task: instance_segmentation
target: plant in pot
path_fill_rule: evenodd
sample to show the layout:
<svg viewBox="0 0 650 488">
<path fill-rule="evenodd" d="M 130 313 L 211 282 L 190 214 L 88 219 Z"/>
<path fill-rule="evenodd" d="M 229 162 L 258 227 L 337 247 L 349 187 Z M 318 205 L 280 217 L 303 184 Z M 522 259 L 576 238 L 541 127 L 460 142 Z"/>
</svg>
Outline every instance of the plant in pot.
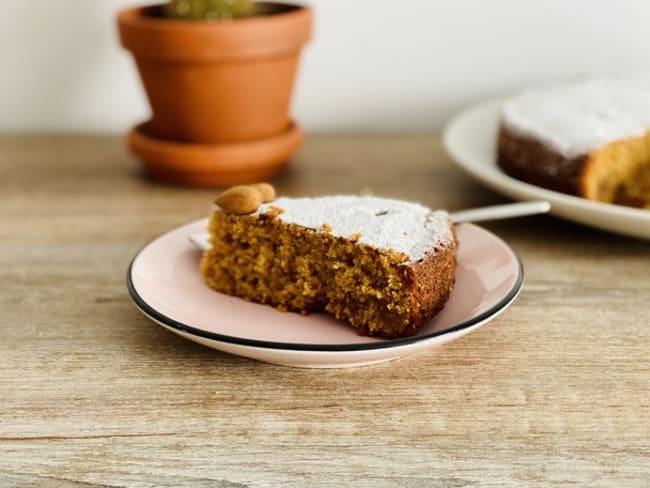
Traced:
<svg viewBox="0 0 650 488">
<path fill-rule="evenodd" d="M 160 179 L 187 184 L 218 186 L 262 180 L 278 172 L 300 145 L 302 134 L 298 125 L 290 119 L 289 110 L 301 48 L 311 37 L 312 10 L 304 6 L 279 3 L 259 3 L 248 0 L 173 0 L 165 4 L 124 9 L 117 15 L 121 43 L 132 53 L 152 110 L 151 119 L 134 127 L 129 134 L 129 146 L 151 175 Z"/>
</svg>

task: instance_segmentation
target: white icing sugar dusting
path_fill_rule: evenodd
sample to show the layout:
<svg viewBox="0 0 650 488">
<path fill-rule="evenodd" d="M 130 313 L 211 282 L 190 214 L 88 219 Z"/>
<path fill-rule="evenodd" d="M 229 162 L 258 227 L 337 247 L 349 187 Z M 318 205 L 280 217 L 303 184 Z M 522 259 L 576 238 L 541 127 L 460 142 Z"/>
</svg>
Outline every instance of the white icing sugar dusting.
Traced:
<svg viewBox="0 0 650 488">
<path fill-rule="evenodd" d="M 553 85 L 525 92 L 505 102 L 502 109 L 502 118 L 504 125 L 513 131 L 539 139 L 567 158 L 572 158 L 586 154 L 608 143 L 621 139 L 643 135 L 650 127 L 650 74 L 629 78 L 605 79 L 591 80 L 560 85 Z"/>
<path fill-rule="evenodd" d="M 450 244 L 453 240 L 449 215 L 443 211 L 433 211 L 419 204 L 384 198 L 352 196 L 329 196 L 314 198 L 277 198 L 273 201 L 260 207 L 258 213 L 266 213 L 270 207 L 276 207 L 285 211 L 276 217 L 283 221 L 322 231 L 325 225 L 333 235 L 346 238 L 359 234 L 358 242 L 382 249 L 392 249 L 408 255 L 411 261 L 416 261 L 424 257 L 427 251 L 434 247 Z"/>
</svg>

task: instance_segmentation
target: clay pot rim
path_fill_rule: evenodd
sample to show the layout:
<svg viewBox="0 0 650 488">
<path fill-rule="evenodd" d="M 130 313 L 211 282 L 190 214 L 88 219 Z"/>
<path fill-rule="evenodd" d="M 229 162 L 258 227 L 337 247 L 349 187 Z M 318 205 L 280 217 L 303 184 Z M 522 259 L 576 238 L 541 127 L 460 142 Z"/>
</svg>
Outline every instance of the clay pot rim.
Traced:
<svg viewBox="0 0 650 488">
<path fill-rule="evenodd" d="M 122 45 L 138 57 L 144 58 L 170 60 L 208 60 L 228 58 L 262 57 L 280 53 L 297 51 L 311 39 L 313 10 L 309 6 L 279 2 L 261 2 L 288 8 L 288 10 L 267 15 L 263 15 L 229 21 L 204 21 L 172 19 L 147 15 L 147 11 L 161 6 L 161 4 L 125 8 L 119 11 L 117 17 Z M 186 42 L 174 42 L 180 38 L 184 38 Z"/>
<path fill-rule="evenodd" d="M 181 29 L 186 28 L 197 29 L 218 29 L 238 27 L 255 23 L 266 22 L 274 20 L 280 20 L 290 16 L 297 16 L 305 11 L 311 11 L 311 6 L 281 2 L 257 2 L 262 4 L 279 6 L 287 8 L 285 10 L 267 15 L 257 15 L 229 20 L 217 20 L 211 21 L 179 19 L 149 15 L 145 12 L 164 6 L 160 3 L 131 7 L 125 7 L 118 12 L 118 17 L 120 22 L 129 23 L 137 23 L 143 25 L 149 25 L 155 28 L 163 28 Z"/>
</svg>

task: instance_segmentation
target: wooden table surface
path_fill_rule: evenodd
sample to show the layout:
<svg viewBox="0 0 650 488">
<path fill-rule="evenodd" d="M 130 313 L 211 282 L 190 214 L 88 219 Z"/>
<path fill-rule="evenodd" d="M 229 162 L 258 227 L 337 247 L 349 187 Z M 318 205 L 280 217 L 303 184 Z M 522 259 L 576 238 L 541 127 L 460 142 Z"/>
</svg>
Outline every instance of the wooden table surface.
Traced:
<svg viewBox="0 0 650 488">
<path fill-rule="evenodd" d="M 179 487 L 369 486 L 454 488 L 470 486 L 539 486 L 650 487 L 650 243 L 609 234 L 544 216 L 485 225 L 511 244 L 523 260 L 526 276 L 523 292 L 512 307 L 487 326 L 441 348 L 380 365 L 343 370 L 302 370 L 265 364 L 211 350 L 179 338 L 150 322 L 132 305 L 125 287 L 125 271 L 133 255 L 152 238 L 173 227 L 207 215 L 215 192 L 161 185 L 143 177 L 116 136 L 1 136 L 0 151 L 0 486 L 123 487 Z M 283 195 L 309 195 L 356 192 L 366 187 L 381 195 L 407 198 L 451 210 L 506 201 L 463 175 L 444 155 L 437 137 L 429 135 L 311 135 L 288 171 L 274 181 Z"/>
</svg>

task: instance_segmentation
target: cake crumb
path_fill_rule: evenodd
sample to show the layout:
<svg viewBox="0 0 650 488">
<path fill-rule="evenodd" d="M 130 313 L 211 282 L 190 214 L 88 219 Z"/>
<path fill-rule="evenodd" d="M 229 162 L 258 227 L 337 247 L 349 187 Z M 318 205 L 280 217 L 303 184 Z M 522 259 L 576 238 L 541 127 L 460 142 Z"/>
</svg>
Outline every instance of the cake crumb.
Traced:
<svg viewBox="0 0 650 488">
<path fill-rule="evenodd" d="M 357 242 L 362 236 L 362 234 L 357 232 L 357 233 L 352 234 L 348 239 L 353 242 Z"/>
<path fill-rule="evenodd" d="M 328 223 L 324 223 L 322 226 L 322 230 L 327 233 L 331 233 L 333 231 L 333 227 L 329 224 Z"/>
<path fill-rule="evenodd" d="M 285 212 L 285 210 L 281 208 L 274 206 L 269 206 L 265 215 L 269 216 L 271 218 L 277 217 L 278 216 Z"/>
</svg>

